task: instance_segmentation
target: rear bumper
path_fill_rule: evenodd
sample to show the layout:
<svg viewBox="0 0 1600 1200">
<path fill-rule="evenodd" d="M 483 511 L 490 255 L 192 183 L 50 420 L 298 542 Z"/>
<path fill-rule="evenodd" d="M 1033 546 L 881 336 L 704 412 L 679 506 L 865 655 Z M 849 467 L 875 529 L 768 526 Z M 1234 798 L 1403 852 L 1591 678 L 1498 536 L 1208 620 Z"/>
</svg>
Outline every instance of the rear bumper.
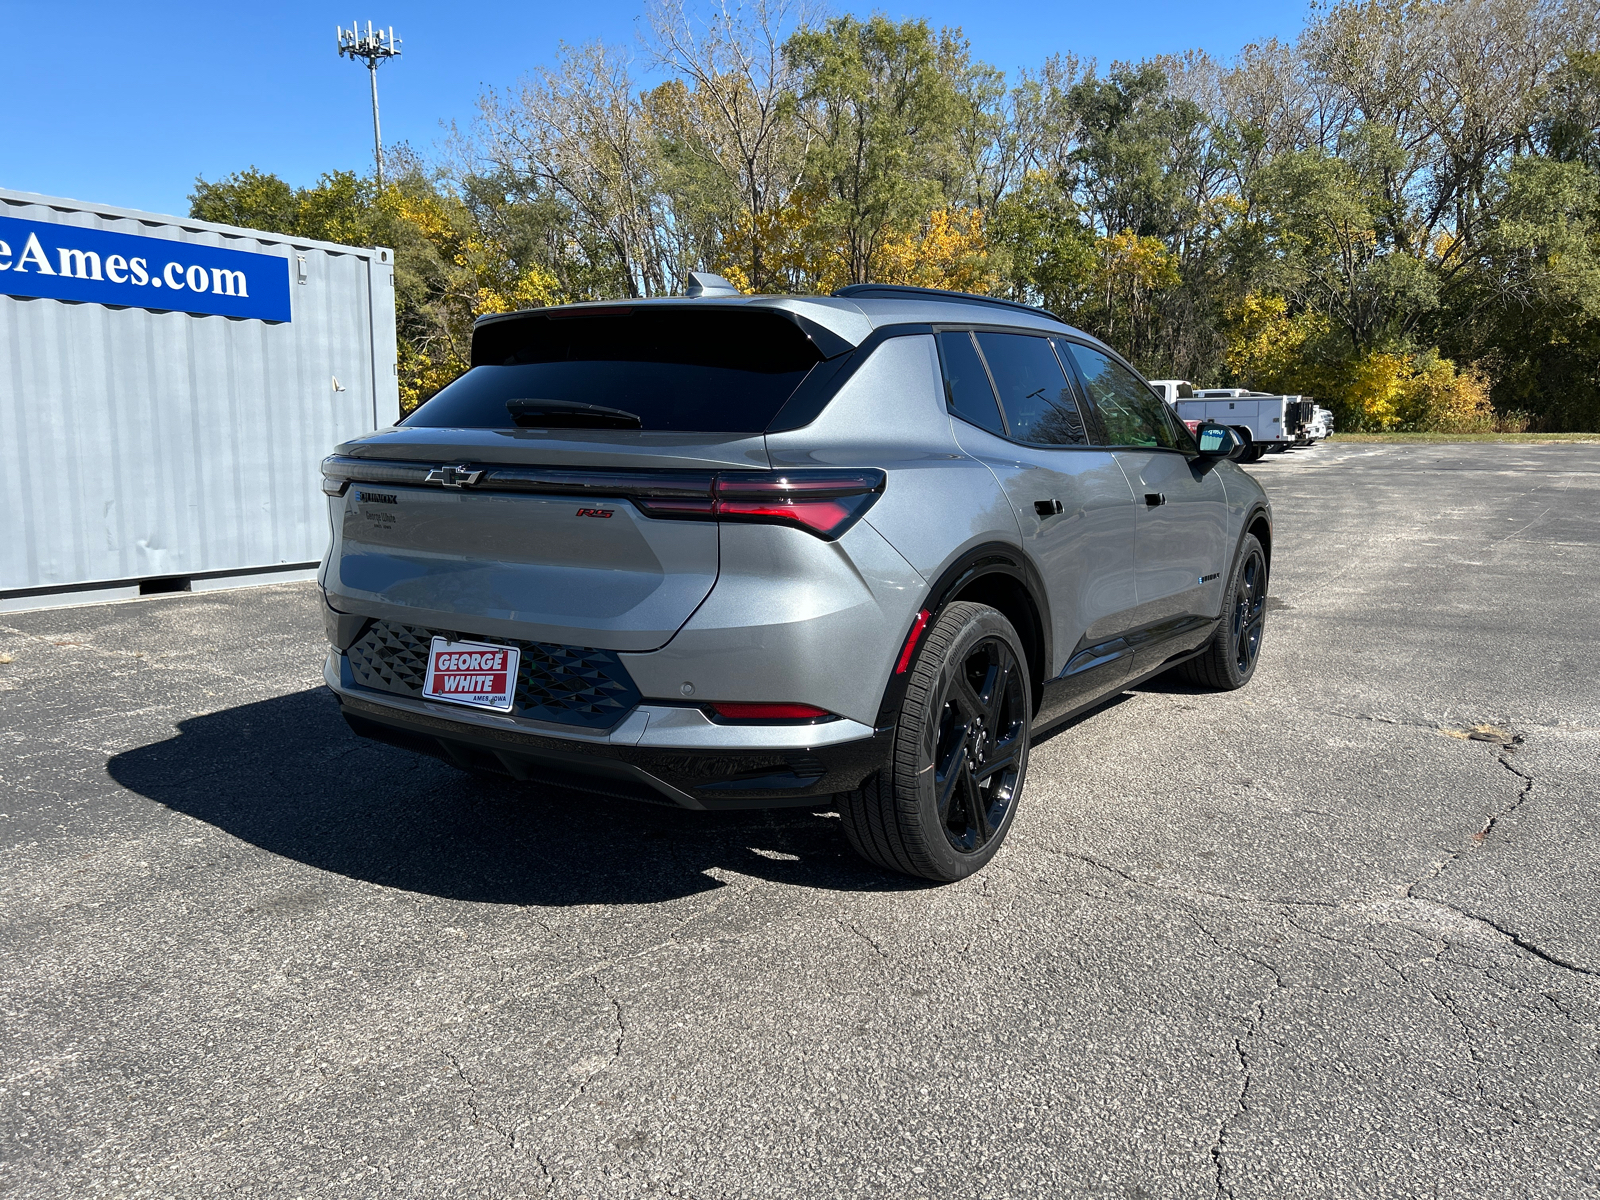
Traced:
<svg viewBox="0 0 1600 1200">
<path fill-rule="evenodd" d="M 720 725 L 696 708 L 642 704 L 609 731 L 596 733 L 470 710 L 459 706 L 393 695 L 356 685 L 344 655 L 333 650 L 323 672 L 351 728 L 360 735 L 444 759 L 464 768 L 485 770 L 583 792 L 705 810 L 816 806 L 820 799 L 855 788 L 887 762 L 893 729 L 876 730 L 846 718 L 815 725 Z"/>
</svg>

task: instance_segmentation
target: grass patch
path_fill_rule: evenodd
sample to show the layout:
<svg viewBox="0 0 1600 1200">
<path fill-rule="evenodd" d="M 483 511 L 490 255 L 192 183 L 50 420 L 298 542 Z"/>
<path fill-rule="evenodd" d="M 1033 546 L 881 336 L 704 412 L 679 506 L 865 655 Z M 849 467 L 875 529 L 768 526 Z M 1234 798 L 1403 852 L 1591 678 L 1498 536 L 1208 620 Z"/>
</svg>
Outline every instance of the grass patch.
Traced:
<svg viewBox="0 0 1600 1200">
<path fill-rule="evenodd" d="M 1342 443 L 1392 443 L 1439 444 L 1484 442 L 1497 443 L 1600 443 L 1600 433 L 1464 433 L 1460 434 L 1440 433 L 1336 433 L 1327 440 Z"/>
</svg>

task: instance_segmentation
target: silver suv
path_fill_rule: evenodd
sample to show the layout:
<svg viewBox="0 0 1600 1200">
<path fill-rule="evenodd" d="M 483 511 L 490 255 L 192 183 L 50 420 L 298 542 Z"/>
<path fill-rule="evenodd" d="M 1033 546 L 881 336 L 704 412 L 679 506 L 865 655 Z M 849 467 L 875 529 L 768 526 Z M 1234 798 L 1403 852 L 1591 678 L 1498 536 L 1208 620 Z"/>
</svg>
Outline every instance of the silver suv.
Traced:
<svg viewBox="0 0 1600 1200">
<path fill-rule="evenodd" d="M 1174 666 L 1212 688 L 1239 688 L 1252 677 L 1261 645 L 1273 525 L 1263 490 L 1231 461 L 1243 447 L 1226 427 L 1202 424 L 1193 436 L 1122 358 L 1046 312 L 1001 300 L 903 287 L 857 285 L 825 297 L 740 297 L 711 280 L 693 298 L 573 305 L 485 317 L 474 328 L 472 369 L 396 426 L 344 444 L 322 465 L 334 537 L 320 576 L 331 645 L 325 674 L 355 732 L 484 770 L 579 791 L 703 809 L 836 805 L 852 847 L 880 867 L 938 880 L 963 878 L 990 860 L 1014 823 L 1032 738 L 1119 691 Z"/>
</svg>

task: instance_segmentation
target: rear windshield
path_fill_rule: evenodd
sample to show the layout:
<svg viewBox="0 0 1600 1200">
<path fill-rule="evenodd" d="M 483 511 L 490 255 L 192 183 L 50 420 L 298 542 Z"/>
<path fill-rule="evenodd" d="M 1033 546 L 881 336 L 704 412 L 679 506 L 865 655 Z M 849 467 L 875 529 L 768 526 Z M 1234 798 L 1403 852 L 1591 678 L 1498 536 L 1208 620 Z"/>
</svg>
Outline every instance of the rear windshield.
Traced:
<svg viewBox="0 0 1600 1200">
<path fill-rule="evenodd" d="M 511 400 L 576 402 L 634 413 L 645 430 L 744 433 L 762 433 L 822 355 L 796 324 L 776 314 L 721 308 L 690 309 L 623 307 L 592 315 L 537 316 L 486 325 L 474 333 L 474 367 L 403 420 L 405 426 L 502 429 L 517 427 L 505 405 Z"/>
</svg>

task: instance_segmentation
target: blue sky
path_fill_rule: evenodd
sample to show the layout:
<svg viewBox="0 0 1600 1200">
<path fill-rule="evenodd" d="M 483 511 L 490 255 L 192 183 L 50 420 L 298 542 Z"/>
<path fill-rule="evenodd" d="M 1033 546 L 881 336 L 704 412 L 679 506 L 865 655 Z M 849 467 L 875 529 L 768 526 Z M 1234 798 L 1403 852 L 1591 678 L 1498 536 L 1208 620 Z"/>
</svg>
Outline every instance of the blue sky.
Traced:
<svg viewBox="0 0 1600 1200">
<path fill-rule="evenodd" d="M 508 86 L 531 67 L 552 60 L 560 43 L 600 39 L 634 46 L 643 23 L 643 0 L 589 0 L 576 4 L 494 3 L 447 5 L 388 0 L 377 5 L 288 1 L 250 6 L 168 1 L 159 5 L 0 2 L 8 102 L 0 108 L 0 186 L 158 212 L 184 213 L 195 175 L 216 178 L 252 164 L 304 185 L 326 169 L 371 170 L 371 127 L 366 70 L 336 56 L 335 26 L 357 19 L 394 26 L 405 53 L 379 70 L 385 142 L 405 140 L 426 151 L 441 139 L 440 120 L 469 121 L 484 85 Z M 850 7 L 963 27 L 977 56 L 1007 70 L 1036 65 L 1055 50 L 1108 61 L 1200 47 L 1225 58 L 1253 40 L 1295 37 L 1308 12 L 1305 3 L 1178 3 L 1162 0 L 1077 3 L 1042 0 L 993 0 L 979 4 L 937 0 Z"/>
</svg>

